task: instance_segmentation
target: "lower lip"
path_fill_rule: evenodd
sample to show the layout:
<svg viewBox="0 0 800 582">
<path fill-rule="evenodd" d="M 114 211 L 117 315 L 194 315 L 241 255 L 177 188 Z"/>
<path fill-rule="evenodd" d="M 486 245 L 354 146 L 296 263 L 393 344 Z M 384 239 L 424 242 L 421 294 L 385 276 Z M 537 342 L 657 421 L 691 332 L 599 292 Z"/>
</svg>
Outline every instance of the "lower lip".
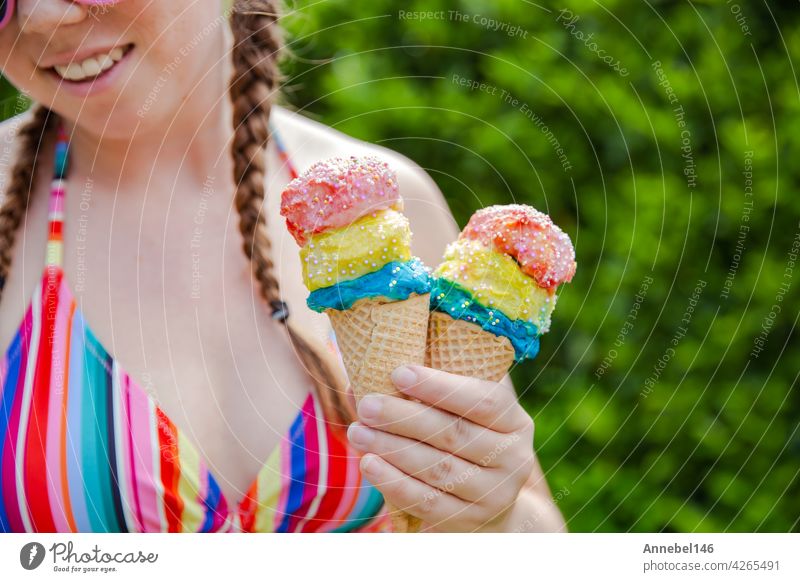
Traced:
<svg viewBox="0 0 800 582">
<path fill-rule="evenodd" d="M 53 70 L 47 71 L 59 82 L 59 88 L 70 94 L 81 97 L 92 96 L 97 95 L 111 88 L 114 84 L 120 75 L 124 66 L 129 60 L 135 48 L 130 48 L 119 61 L 96 77 L 81 81 L 73 81 L 65 79 Z"/>
</svg>

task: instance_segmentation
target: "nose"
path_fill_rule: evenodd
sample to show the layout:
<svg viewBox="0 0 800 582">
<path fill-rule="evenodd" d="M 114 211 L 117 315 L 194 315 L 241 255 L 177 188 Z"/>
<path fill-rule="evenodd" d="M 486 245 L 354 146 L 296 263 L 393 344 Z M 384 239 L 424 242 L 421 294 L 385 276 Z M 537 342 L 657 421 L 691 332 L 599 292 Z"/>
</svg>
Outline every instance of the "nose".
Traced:
<svg viewBox="0 0 800 582">
<path fill-rule="evenodd" d="M 50 33 L 58 27 L 81 22 L 88 16 L 88 7 L 69 0 L 17 0 L 17 18 L 21 30 L 25 32 L 40 33 Z"/>
</svg>

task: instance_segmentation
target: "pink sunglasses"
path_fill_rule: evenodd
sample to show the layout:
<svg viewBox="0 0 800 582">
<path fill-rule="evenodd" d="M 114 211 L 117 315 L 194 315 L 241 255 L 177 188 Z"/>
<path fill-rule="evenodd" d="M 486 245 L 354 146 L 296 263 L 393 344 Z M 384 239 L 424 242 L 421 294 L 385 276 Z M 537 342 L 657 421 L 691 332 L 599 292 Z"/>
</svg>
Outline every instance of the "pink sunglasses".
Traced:
<svg viewBox="0 0 800 582">
<path fill-rule="evenodd" d="M 0 30 L 6 26 L 13 16 L 16 0 L 0 0 Z M 78 3 L 86 5 L 110 5 L 118 2 L 121 0 L 72 0 Z"/>
</svg>

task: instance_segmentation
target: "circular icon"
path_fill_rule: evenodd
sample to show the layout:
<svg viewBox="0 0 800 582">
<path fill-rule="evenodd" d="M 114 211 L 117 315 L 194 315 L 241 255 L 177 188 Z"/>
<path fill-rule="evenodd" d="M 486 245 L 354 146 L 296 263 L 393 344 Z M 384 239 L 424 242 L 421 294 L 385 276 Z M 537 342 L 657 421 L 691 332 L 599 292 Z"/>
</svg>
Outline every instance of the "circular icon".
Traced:
<svg viewBox="0 0 800 582">
<path fill-rule="evenodd" d="M 30 542 L 23 546 L 20 552 L 20 562 L 23 568 L 27 570 L 32 570 L 41 565 L 45 557 L 45 549 L 43 545 L 37 542 Z"/>
</svg>

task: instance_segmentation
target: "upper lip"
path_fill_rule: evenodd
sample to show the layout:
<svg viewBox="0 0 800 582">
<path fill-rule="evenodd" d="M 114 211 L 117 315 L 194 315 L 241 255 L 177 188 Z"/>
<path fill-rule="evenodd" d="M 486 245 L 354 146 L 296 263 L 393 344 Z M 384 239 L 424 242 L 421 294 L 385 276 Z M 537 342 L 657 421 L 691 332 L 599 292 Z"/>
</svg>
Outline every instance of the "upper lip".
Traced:
<svg viewBox="0 0 800 582">
<path fill-rule="evenodd" d="M 107 54 L 116 47 L 125 48 L 128 44 L 115 44 L 102 47 L 87 47 L 72 51 L 66 51 L 43 57 L 39 62 L 39 68 L 51 68 L 55 66 L 67 66 L 73 63 L 79 63 L 88 58 L 96 55 Z"/>
</svg>

